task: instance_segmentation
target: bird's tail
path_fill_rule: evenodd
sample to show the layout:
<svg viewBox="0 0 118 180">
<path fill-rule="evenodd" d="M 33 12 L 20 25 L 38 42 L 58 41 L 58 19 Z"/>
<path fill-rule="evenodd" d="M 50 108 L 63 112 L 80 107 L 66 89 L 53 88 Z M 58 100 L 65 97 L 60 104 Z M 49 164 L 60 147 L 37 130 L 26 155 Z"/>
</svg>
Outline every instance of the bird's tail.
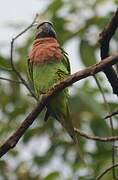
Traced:
<svg viewBox="0 0 118 180">
<path fill-rule="evenodd" d="M 81 161 L 84 162 L 84 161 L 80 148 L 79 138 L 75 131 L 74 132 L 74 128 L 72 120 L 70 114 L 68 106 L 67 108 L 67 114 L 65 115 L 62 114 L 60 120 L 59 120 L 62 125 L 71 137 L 75 145 Z"/>
</svg>

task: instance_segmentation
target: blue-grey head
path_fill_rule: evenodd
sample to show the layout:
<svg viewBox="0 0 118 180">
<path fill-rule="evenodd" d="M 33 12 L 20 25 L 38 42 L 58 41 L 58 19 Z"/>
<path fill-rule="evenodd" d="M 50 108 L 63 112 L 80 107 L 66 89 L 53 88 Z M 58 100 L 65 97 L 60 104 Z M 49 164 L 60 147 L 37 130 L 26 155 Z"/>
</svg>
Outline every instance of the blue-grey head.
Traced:
<svg viewBox="0 0 118 180">
<path fill-rule="evenodd" d="M 56 38 L 56 33 L 54 29 L 53 24 L 50 22 L 43 22 L 37 26 L 37 30 L 36 39 L 39 38 L 51 37 Z"/>
</svg>

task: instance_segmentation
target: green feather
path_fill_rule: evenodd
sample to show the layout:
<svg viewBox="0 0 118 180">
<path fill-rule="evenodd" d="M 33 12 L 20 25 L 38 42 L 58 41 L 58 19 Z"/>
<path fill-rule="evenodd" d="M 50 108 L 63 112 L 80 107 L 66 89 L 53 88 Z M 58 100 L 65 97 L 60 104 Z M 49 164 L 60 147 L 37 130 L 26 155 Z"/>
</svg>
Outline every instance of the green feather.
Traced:
<svg viewBox="0 0 118 180">
<path fill-rule="evenodd" d="M 41 94 L 45 94 L 54 84 L 62 80 L 68 76 L 70 75 L 70 65 L 69 60 L 66 55 L 67 54 L 64 54 L 64 58 L 60 61 L 56 60 L 51 60 L 47 61 L 44 63 L 40 64 L 36 64 L 32 65 L 32 64 L 29 60 L 29 72 L 30 78 L 32 82 L 34 89 L 36 97 L 39 99 Z M 67 131 L 72 138 L 76 144 L 78 144 L 78 140 L 74 131 L 74 129 L 71 118 L 68 105 L 68 88 L 65 89 L 59 93 L 53 98 L 51 100 L 47 106 L 47 108 L 48 108 L 44 119 L 47 120 L 49 116 L 51 116 L 57 119 Z"/>
<path fill-rule="evenodd" d="M 68 59 L 66 55 L 64 53 L 64 58 L 61 60 L 60 61 L 56 60 L 50 60 L 40 64 L 32 64 L 29 60 L 28 66 L 29 70 L 30 82 L 31 82 L 33 87 L 34 87 L 34 91 L 37 98 L 41 98 L 40 97 L 41 94 L 45 94 L 54 84 L 62 80 L 67 77 L 70 73 L 70 64 Z M 70 123 L 67 122 L 68 120 L 68 110 L 67 112 L 68 106 L 68 89 L 66 88 L 60 93 L 55 96 L 51 101 L 49 105 L 50 107 L 50 111 L 49 110 L 47 111 L 45 119 L 47 119 L 49 115 L 49 114 L 56 117 L 56 119 L 58 119 L 65 128 L 65 129 L 69 129 L 66 131 L 70 131 L 68 126 L 69 126 Z M 53 111 L 52 112 L 52 114 L 48 112 Z M 71 126 L 70 129 L 72 129 Z M 65 122 L 63 122 L 64 120 Z M 53 115 L 54 114 L 56 115 Z"/>
</svg>

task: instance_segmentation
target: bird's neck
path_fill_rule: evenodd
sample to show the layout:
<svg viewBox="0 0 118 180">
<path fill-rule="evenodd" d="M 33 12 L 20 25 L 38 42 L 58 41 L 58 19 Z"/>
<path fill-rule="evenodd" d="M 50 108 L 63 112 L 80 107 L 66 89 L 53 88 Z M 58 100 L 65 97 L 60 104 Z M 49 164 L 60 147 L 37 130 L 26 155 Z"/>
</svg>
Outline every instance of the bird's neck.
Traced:
<svg viewBox="0 0 118 180">
<path fill-rule="evenodd" d="M 34 41 L 32 49 L 29 55 L 29 58 L 31 62 L 36 63 L 42 63 L 46 62 L 50 60 L 54 60 L 58 61 L 62 59 L 63 55 L 63 54 L 60 48 L 58 41 L 54 38 L 50 37 L 45 37 L 47 38 L 41 38 L 37 39 Z"/>
</svg>

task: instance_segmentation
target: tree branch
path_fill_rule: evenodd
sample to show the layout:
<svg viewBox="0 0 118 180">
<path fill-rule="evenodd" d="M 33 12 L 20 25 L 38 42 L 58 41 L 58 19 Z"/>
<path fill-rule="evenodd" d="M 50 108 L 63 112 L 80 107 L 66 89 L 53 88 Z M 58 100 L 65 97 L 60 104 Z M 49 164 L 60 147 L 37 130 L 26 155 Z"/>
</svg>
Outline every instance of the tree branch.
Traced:
<svg viewBox="0 0 118 180">
<path fill-rule="evenodd" d="M 110 115 L 111 111 L 111 110 L 106 98 L 104 94 L 104 92 L 100 84 L 98 79 L 97 78 L 95 74 L 94 77 L 94 78 L 99 89 L 103 98 L 105 106 L 106 106 L 106 109 L 109 113 Z M 112 165 L 116 164 L 115 163 L 115 147 L 114 149 L 115 145 L 115 141 L 113 141 L 112 144 Z M 114 136 L 114 129 L 112 117 L 109 117 L 110 124 L 111 128 L 111 135 Z M 113 178 L 116 179 L 116 176 L 115 167 L 113 167 Z"/>
<path fill-rule="evenodd" d="M 100 180 L 105 174 L 114 168 L 118 166 L 118 162 L 117 164 L 115 164 L 111 166 L 110 166 L 106 169 L 98 176 L 97 175 L 96 180 Z"/>
<path fill-rule="evenodd" d="M 104 60 L 104 58 L 105 58 L 109 56 L 109 47 L 110 41 L 116 30 L 118 26 L 118 8 L 116 12 L 114 15 L 111 19 L 111 20 L 103 31 L 104 32 L 100 33 L 100 39 L 99 39 L 101 54 L 101 59 Z M 112 68 L 114 67 L 106 67 L 104 70 L 104 72 L 106 76 L 112 87 L 113 91 L 114 94 L 118 95 L 118 77 L 114 69 Z"/>
<path fill-rule="evenodd" d="M 23 135 L 25 132 L 30 126 L 38 116 L 45 106 L 54 96 L 65 88 L 78 81 L 86 78 L 90 76 L 92 76 L 101 71 L 106 67 L 109 67 L 114 64 L 117 63 L 118 59 L 118 55 L 117 55 L 106 58 L 104 61 L 102 61 L 97 64 L 95 64 L 83 70 L 77 72 L 71 75 L 66 79 L 58 83 L 53 87 L 44 95 L 43 95 L 41 100 L 28 116 L 26 118 L 17 129 L 4 143 L 0 148 L 0 157 L 1 157 L 8 152 L 11 148 L 15 147 L 15 146 L 19 140 Z"/>
<path fill-rule="evenodd" d="M 29 86 L 27 82 L 26 81 L 18 71 L 15 66 L 13 59 L 14 44 L 15 40 L 16 40 L 26 32 L 33 27 L 36 21 L 38 15 L 37 13 L 32 23 L 21 32 L 13 38 L 12 37 L 11 46 L 10 57 L 11 67 L 12 69 L 20 80 L 28 90 L 33 97 L 37 100 L 37 99 L 34 93 L 30 87 Z"/>
<path fill-rule="evenodd" d="M 107 119 L 113 116 L 118 115 L 118 110 L 117 110 L 112 113 L 106 116 L 104 119 Z"/>
<path fill-rule="evenodd" d="M 0 69 L 4 71 L 10 71 L 8 72 L 14 71 L 10 68 L 7 68 L 3 66 L 0 65 Z"/>
<path fill-rule="evenodd" d="M 104 142 L 108 142 L 118 140 L 118 136 L 102 137 L 89 135 L 83 132 L 77 128 L 74 128 L 75 132 L 79 134 L 81 136 L 87 139 L 98 141 Z"/>
<path fill-rule="evenodd" d="M 109 56 L 109 51 L 110 41 L 112 37 L 115 33 L 116 30 L 118 26 L 118 8 L 115 13 L 106 27 L 100 35 L 100 39 L 99 41 L 101 46 L 100 51 L 101 49 L 101 59 L 103 59 Z M 105 68 L 104 71 L 105 74 L 112 87 L 113 91 L 113 93 L 117 95 L 118 97 L 118 76 L 113 67 L 107 67 L 109 68 Z M 115 142 L 112 142 L 112 165 L 116 164 L 115 163 L 115 150 L 114 148 Z M 111 115 L 109 118 L 110 119 L 111 133 L 113 137 L 114 134 L 114 129 Z M 117 179 L 115 169 L 115 167 L 113 167 L 113 178 L 116 179 Z M 110 108 L 106 100 L 105 99 L 106 103 L 105 103 L 109 112 L 110 114 L 111 112 Z"/>
<path fill-rule="evenodd" d="M 6 78 L 2 77 L 0 77 L 0 81 L 1 80 L 7 81 L 13 83 L 22 84 L 22 82 L 20 81 L 18 81 Z"/>
</svg>

